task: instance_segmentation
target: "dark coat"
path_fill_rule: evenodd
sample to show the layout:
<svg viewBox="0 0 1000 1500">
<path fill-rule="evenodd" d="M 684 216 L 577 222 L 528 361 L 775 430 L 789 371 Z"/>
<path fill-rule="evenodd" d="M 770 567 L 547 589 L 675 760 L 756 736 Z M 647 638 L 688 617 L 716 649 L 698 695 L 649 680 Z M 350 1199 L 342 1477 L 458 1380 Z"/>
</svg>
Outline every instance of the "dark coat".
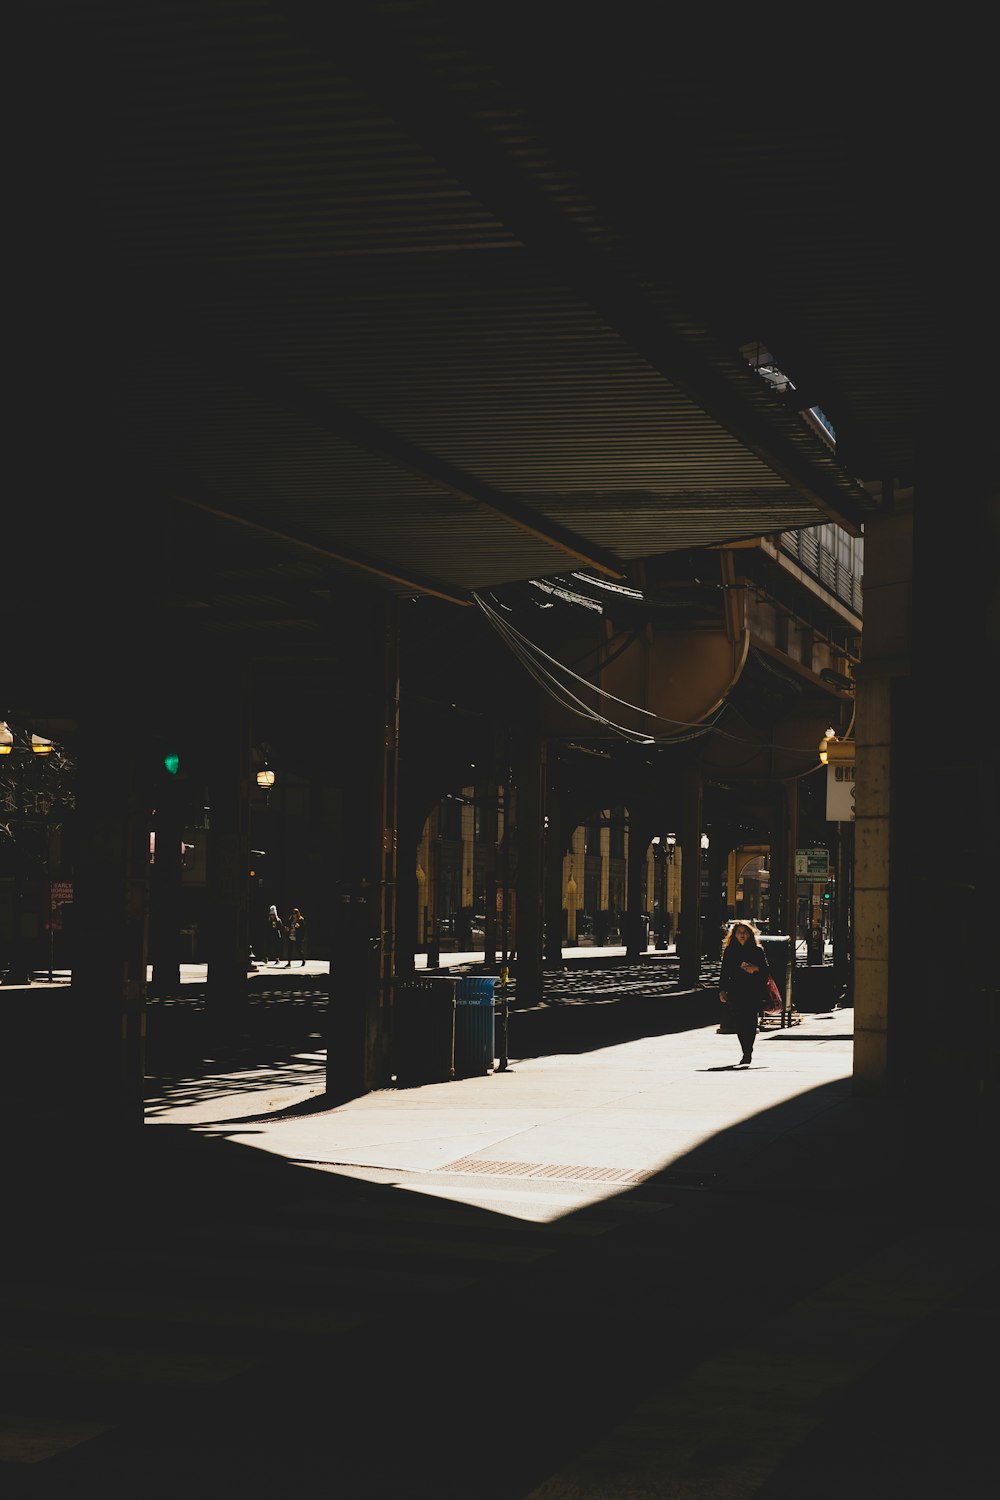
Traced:
<svg viewBox="0 0 1000 1500">
<path fill-rule="evenodd" d="M 297 917 L 290 916 L 285 926 L 285 930 L 289 947 L 297 952 L 303 959 L 305 955 L 306 931 L 305 919 L 300 913 Z"/>
<path fill-rule="evenodd" d="M 750 1010 L 757 1014 L 762 1013 L 766 1006 L 768 994 L 767 983 L 770 973 L 767 957 L 763 947 L 750 942 L 742 946 L 738 939 L 733 937 L 724 951 L 720 971 L 719 989 L 727 995 L 727 1004 L 739 1010 Z M 745 961 L 758 966 L 758 973 L 748 974 L 739 966 Z"/>
</svg>

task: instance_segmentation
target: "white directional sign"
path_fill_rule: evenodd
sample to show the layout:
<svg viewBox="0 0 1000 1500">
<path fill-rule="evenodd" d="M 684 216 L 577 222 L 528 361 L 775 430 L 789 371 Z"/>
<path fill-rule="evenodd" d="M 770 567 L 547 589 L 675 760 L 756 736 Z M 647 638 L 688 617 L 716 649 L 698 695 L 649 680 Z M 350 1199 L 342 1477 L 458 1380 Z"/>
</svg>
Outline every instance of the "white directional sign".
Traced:
<svg viewBox="0 0 1000 1500">
<path fill-rule="evenodd" d="M 827 767 L 827 792 L 826 817 L 828 821 L 855 821 L 855 766 L 851 764 L 834 764 Z"/>
</svg>

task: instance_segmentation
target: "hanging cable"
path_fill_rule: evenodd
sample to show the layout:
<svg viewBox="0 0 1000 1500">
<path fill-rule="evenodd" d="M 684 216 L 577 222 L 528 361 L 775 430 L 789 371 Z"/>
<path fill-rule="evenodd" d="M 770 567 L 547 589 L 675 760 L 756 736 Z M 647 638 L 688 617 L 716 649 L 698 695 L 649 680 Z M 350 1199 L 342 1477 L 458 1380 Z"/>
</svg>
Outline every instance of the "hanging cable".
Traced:
<svg viewBox="0 0 1000 1500">
<path fill-rule="evenodd" d="M 600 688 L 550 655 L 511 624 L 478 593 L 473 592 L 472 599 L 529 674 L 549 696 L 563 708 L 635 743 L 670 745 L 688 742 L 711 733 L 740 745 L 750 746 L 758 750 L 764 748 L 759 742 L 719 728 L 717 724 L 728 704 L 723 703 L 712 720 L 699 723 L 672 719 L 634 705 Z M 590 706 L 556 676 L 552 668 L 599 697 L 620 705 L 635 713 L 660 723 L 691 731 L 686 735 L 674 733 L 667 735 L 644 734 L 621 724 Z M 769 748 L 795 754 L 809 754 L 800 745 L 790 746 L 771 743 Z"/>
<path fill-rule="evenodd" d="M 642 744 L 677 743 L 705 735 L 714 726 L 667 719 L 636 706 L 598 687 L 549 655 L 497 613 L 478 594 L 473 594 L 473 599 L 531 676 L 560 705 L 634 742 Z M 601 697 L 651 719 L 693 731 L 691 735 L 659 737 L 628 728 L 588 705 L 550 670 L 549 666 L 556 668 L 568 678 Z"/>
</svg>

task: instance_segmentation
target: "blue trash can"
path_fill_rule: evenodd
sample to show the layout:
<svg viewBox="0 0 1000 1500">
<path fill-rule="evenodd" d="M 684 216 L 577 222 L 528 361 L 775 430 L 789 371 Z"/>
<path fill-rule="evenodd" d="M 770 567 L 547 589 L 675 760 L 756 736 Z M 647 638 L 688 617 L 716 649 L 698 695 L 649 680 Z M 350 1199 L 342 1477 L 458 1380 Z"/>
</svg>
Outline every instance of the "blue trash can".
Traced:
<svg viewBox="0 0 1000 1500">
<path fill-rule="evenodd" d="M 487 1075 L 493 1068 L 495 1060 L 495 1007 L 494 992 L 498 981 L 496 977 L 477 977 L 463 976 L 458 981 L 456 995 L 455 1023 L 454 1072 L 456 1077 Z"/>
</svg>

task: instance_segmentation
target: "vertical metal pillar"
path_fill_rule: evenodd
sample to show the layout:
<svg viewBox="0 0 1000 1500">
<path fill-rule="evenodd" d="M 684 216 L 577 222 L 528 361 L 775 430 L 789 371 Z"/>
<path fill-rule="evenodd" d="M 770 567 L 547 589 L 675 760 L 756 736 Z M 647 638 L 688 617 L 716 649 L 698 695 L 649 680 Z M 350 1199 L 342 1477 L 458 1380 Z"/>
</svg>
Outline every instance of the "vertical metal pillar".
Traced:
<svg viewBox="0 0 1000 1500">
<path fill-rule="evenodd" d="M 836 824 L 835 903 L 833 945 L 834 986 L 837 999 L 843 998 L 851 1004 L 853 964 L 852 945 L 853 869 L 854 826 L 852 822 L 842 821 Z"/>
<path fill-rule="evenodd" d="M 75 1125 L 86 1131 L 88 1124 L 129 1132 L 142 1125 L 145 1056 L 148 889 L 148 783 L 144 774 L 147 746 L 140 723 L 119 742 L 110 731 L 113 722 L 95 697 L 84 707 L 79 724 L 78 755 L 77 847 L 74 888 L 74 942 L 71 986 L 64 1027 L 55 1045 L 65 1047 L 62 1103 L 73 1109 Z"/>
<path fill-rule="evenodd" d="M 360 592 L 352 607 L 356 627 L 350 660 L 346 662 L 342 690 L 350 694 L 353 712 L 351 734 L 340 741 L 343 819 L 338 862 L 337 906 L 327 1019 L 327 1093 L 336 1100 L 357 1097 L 390 1081 L 391 1069 L 398 846 L 399 732 L 399 629 L 397 600 L 383 594 Z"/>
<path fill-rule="evenodd" d="M 676 941 L 679 964 L 679 981 L 682 987 L 693 988 L 700 983 L 702 948 L 701 915 L 701 847 L 703 786 L 700 768 L 690 763 L 682 771 L 682 798 L 679 837 L 681 852 L 681 887 L 680 928 Z"/>
<path fill-rule="evenodd" d="M 154 837 L 154 860 L 151 872 L 150 953 L 152 965 L 150 991 L 154 996 L 176 994 L 180 985 L 180 936 L 183 816 L 182 809 L 182 787 L 164 770 L 162 776 L 156 775 L 153 789 L 152 826 Z"/>
<path fill-rule="evenodd" d="M 542 957 L 542 901 L 544 744 L 537 730 L 526 731 L 517 750 L 516 779 L 517 814 L 516 821 L 517 874 L 516 885 L 517 897 L 516 930 L 517 958 L 516 967 L 518 1007 L 540 1003 L 543 986 Z"/>
<path fill-rule="evenodd" d="M 483 852 L 484 894 L 485 907 L 484 918 L 484 966 L 490 969 L 497 961 L 498 914 L 497 907 L 498 881 L 497 877 L 499 820 L 498 815 L 498 774 L 496 770 L 482 789 L 483 800 L 481 808 L 481 841 Z"/>
<path fill-rule="evenodd" d="M 140 1141 L 143 1116 L 145 1062 L 149 885 L 149 727 L 140 686 L 156 676 L 156 634 L 148 612 L 157 553 L 144 500 L 106 454 L 99 458 L 89 449 L 85 399 L 72 485 L 78 500 L 57 524 L 46 507 L 54 557 L 68 563 L 67 573 L 51 580 L 51 597 L 65 622 L 61 644 L 68 670 L 67 701 L 76 704 L 77 807 L 74 822 L 74 879 L 72 979 L 53 1038 L 54 1109 L 68 1108 L 73 1140 L 63 1142 L 67 1148 L 96 1131 L 125 1145 Z M 104 565 L 96 553 L 105 545 L 106 529 L 99 519 L 114 515 L 117 540 L 125 560 L 112 589 L 91 586 Z M 148 571 L 140 559 L 151 558 Z"/>
<path fill-rule="evenodd" d="M 708 895 L 704 902 L 704 955 L 710 958 L 716 958 L 721 950 L 723 918 L 722 880 L 729 852 L 727 845 L 729 833 L 722 825 L 718 825 L 713 831 L 709 848 L 706 855 L 706 862 L 708 869 Z"/>
<path fill-rule="evenodd" d="M 629 962 L 638 962 L 646 946 L 646 929 L 643 920 L 642 894 L 643 890 L 643 878 L 647 862 L 647 851 L 652 834 L 652 822 L 645 810 L 629 808 L 629 814 L 626 889 L 625 935 L 626 955 Z"/>
<path fill-rule="evenodd" d="M 562 968 L 563 907 L 563 858 L 564 850 L 562 797 L 560 788 L 549 779 L 545 791 L 545 817 L 543 870 L 544 890 L 544 961 L 547 966 Z"/>
<path fill-rule="evenodd" d="M 208 975 L 206 996 L 207 1042 L 218 1054 L 237 1053 L 244 1043 L 248 1017 L 249 922 L 249 795 L 250 751 L 249 705 L 245 685 L 239 678 L 227 680 L 220 667 L 219 679 L 204 718 L 206 762 L 208 767 L 209 826 L 207 843 Z"/>
<path fill-rule="evenodd" d="M 511 956 L 511 935 L 512 927 L 510 905 L 511 875 L 513 777 L 511 733 L 507 730 L 498 768 L 499 790 L 502 796 L 502 829 L 498 852 L 500 887 L 500 908 L 498 920 L 501 956 L 500 961 L 500 1033 L 498 1071 L 507 1071 L 509 1055 L 509 972 Z"/>
</svg>

